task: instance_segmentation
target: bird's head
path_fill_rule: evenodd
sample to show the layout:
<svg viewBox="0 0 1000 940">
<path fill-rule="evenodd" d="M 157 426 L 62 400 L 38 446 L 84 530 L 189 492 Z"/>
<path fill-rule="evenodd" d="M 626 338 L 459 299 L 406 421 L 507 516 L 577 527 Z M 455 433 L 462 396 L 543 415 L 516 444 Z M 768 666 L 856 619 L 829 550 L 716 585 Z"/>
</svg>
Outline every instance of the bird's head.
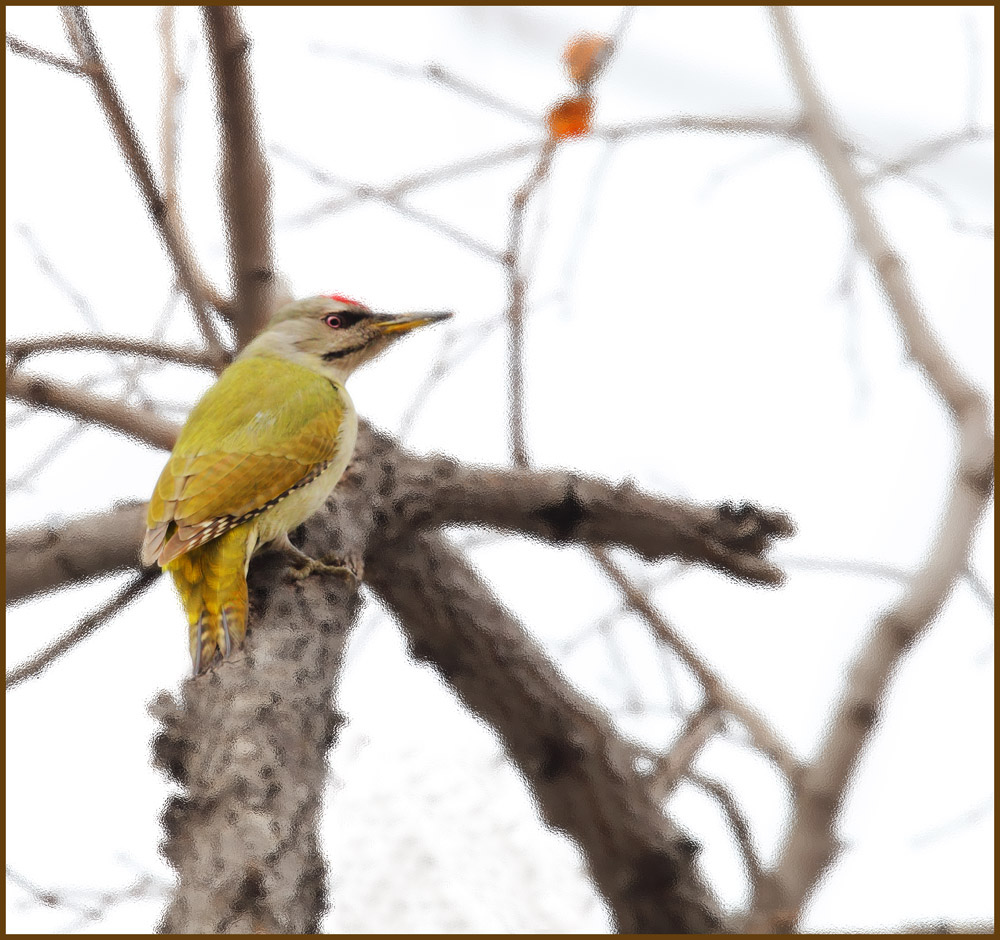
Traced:
<svg viewBox="0 0 1000 940">
<path fill-rule="evenodd" d="M 254 355 L 277 356 L 293 361 L 325 376 L 342 382 L 358 367 L 373 358 L 396 338 L 413 329 L 448 318 L 451 312 L 425 312 L 390 314 L 374 312 L 361 303 L 339 295 L 324 295 L 293 302 L 276 311 L 266 327 L 243 351 L 240 358 Z"/>
</svg>

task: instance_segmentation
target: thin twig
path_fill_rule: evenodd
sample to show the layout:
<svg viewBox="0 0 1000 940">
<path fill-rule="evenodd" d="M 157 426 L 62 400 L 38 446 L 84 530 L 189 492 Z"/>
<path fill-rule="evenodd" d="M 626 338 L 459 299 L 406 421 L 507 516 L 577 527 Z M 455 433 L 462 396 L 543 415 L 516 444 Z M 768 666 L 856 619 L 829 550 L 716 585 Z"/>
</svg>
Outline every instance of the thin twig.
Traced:
<svg viewBox="0 0 1000 940">
<path fill-rule="evenodd" d="M 456 92 L 463 97 L 470 99 L 519 121 L 538 126 L 542 123 L 536 115 L 505 100 L 484 88 L 454 74 L 439 64 L 432 62 L 422 65 L 414 65 L 393 60 L 365 51 L 333 46 L 315 41 L 310 47 L 311 52 L 333 58 L 362 63 L 399 77 L 431 81 Z"/>
<path fill-rule="evenodd" d="M 173 447 L 179 428 L 159 416 L 155 411 L 130 408 L 121 401 L 91 394 L 79 388 L 36 376 L 19 374 L 7 375 L 6 396 L 35 406 L 68 414 L 89 423 L 102 426 L 168 451 Z"/>
<path fill-rule="evenodd" d="M 662 802 L 668 799 L 682 778 L 691 774 L 693 764 L 712 736 L 724 726 L 723 717 L 717 705 L 706 699 L 705 703 L 690 715 L 676 741 L 667 753 L 658 757 L 650 773 L 650 788 L 654 798 Z"/>
<path fill-rule="evenodd" d="M 78 55 L 120 148 L 123 158 L 135 177 L 148 212 L 162 240 L 174 267 L 177 278 L 194 311 L 197 325 L 210 349 L 216 353 L 224 348 L 208 315 L 204 285 L 207 281 L 198 268 L 189 249 L 189 241 L 177 218 L 171 216 L 155 181 L 150 162 L 131 119 L 104 62 L 91 27 L 87 10 L 81 7 L 63 7 L 61 12 L 68 37 Z"/>
<path fill-rule="evenodd" d="M 270 152 L 307 173 L 314 180 L 325 185 L 333 185 L 350 190 L 361 198 L 369 198 L 389 207 L 404 217 L 413 220 L 461 245 L 474 253 L 494 262 L 501 262 L 501 254 L 497 249 L 431 214 L 406 203 L 400 195 L 385 189 L 380 190 L 335 176 L 302 157 L 279 145 L 271 145 Z"/>
<path fill-rule="evenodd" d="M 80 437 L 86 426 L 80 423 L 75 423 L 51 440 L 42 452 L 36 456 L 32 462 L 15 477 L 8 480 L 6 486 L 6 494 L 9 496 L 25 489 L 31 490 L 30 484 L 38 481 L 39 475 L 53 465 L 54 460 L 59 454 L 64 452 L 73 441 Z"/>
<path fill-rule="evenodd" d="M 74 627 L 26 662 L 6 674 L 6 691 L 10 690 L 21 683 L 40 674 L 53 662 L 97 630 L 139 596 L 160 576 L 160 570 L 156 568 L 143 571 L 132 579 L 100 608 L 84 618 Z"/>
<path fill-rule="evenodd" d="M 504 319 L 508 327 L 508 422 L 510 455 L 514 467 L 528 466 L 524 411 L 524 324 L 527 277 L 522 267 L 522 250 L 524 222 L 528 204 L 539 186 L 547 177 L 561 140 L 551 133 L 542 146 L 535 163 L 526 179 L 513 195 L 508 238 L 503 260 L 508 282 L 508 300 Z M 634 7 L 625 7 L 612 36 L 602 46 L 586 79 L 577 83 L 577 93 L 582 98 L 592 98 L 593 85 L 617 51 L 634 12 Z"/>
<path fill-rule="evenodd" d="M 64 57 L 32 45 L 18 38 L 8 34 L 6 40 L 8 48 L 14 53 L 70 73 L 76 75 L 86 75 L 90 72 L 87 67 Z"/>
<path fill-rule="evenodd" d="M 647 597 L 634 586 L 629 578 L 602 547 L 590 546 L 589 551 L 605 574 L 618 586 L 630 608 L 642 617 L 660 640 L 672 650 L 696 678 L 703 689 L 707 703 L 730 714 L 745 727 L 754 746 L 780 770 L 794 790 L 803 768 L 790 747 L 764 717 L 728 688 L 724 681 L 666 619 Z"/>
<path fill-rule="evenodd" d="M 754 896 L 761 894 L 765 887 L 769 878 L 761 862 L 759 853 L 754 845 L 749 821 L 739 805 L 731 790 L 722 782 L 696 771 L 690 771 L 686 774 L 688 780 L 711 796 L 718 804 L 722 810 L 744 862 Z"/>
<path fill-rule="evenodd" d="M 158 28 L 163 64 L 163 88 L 161 116 L 160 148 L 163 179 L 163 197 L 167 212 L 177 214 L 178 122 L 178 102 L 183 89 L 183 84 L 177 67 L 175 26 L 176 7 L 166 6 L 161 9 Z M 177 218 L 174 214 L 174 225 Z"/>
<path fill-rule="evenodd" d="M 185 366 L 218 372 L 225 366 L 227 357 L 222 358 L 208 353 L 180 347 L 165 346 L 122 337 L 83 335 L 61 335 L 8 342 L 5 353 L 9 359 L 8 372 L 34 355 L 57 352 L 98 351 L 121 355 L 146 357 Z"/>
</svg>

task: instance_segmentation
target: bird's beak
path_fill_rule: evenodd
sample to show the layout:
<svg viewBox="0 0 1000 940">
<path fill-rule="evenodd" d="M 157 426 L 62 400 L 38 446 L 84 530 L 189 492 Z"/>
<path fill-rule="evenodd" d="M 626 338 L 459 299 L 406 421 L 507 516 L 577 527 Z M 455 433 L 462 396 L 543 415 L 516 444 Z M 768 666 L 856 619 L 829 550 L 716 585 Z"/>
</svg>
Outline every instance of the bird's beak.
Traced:
<svg viewBox="0 0 1000 940">
<path fill-rule="evenodd" d="M 426 325 L 450 318 L 453 312 L 438 312 L 419 312 L 394 315 L 379 315 L 373 324 L 378 331 L 384 335 L 393 335 L 401 333 Z"/>
</svg>

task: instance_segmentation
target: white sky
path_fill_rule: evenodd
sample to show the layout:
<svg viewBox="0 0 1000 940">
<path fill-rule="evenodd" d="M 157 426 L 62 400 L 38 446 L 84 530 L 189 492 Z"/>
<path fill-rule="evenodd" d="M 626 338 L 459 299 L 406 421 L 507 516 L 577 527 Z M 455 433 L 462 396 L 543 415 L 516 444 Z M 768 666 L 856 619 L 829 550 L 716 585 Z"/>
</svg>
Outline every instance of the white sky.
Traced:
<svg viewBox="0 0 1000 940">
<path fill-rule="evenodd" d="M 655 602 L 713 665 L 807 757 L 826 722 L 847 662 L 877 614 L 901 592 L 897 581 L 795 567 L 804 559 L 826 558 L 914 569 L 932 541 L 954 463 L 954 435 L 933 392 L 909 364 L 887 307 L 866 270 L 854 261 L 849 295 L 837 288 L 851 256 L 846 220 L 814 156 L 781 140 L 688 134 L 652 135 L 611 147 L 589 138 L 567 144 L 529 212 L 526 240 L 531 259 L 526 368 L 529 452 L 537 466 L 562 466 L 701 501 L 750 500 L 790 512 L 800 531 L 776 556 L 789 562 L 789 583 L 778 592 L 746 587 L 713 572 L 616 556 L 640 579 L 653 578 Z M 331 759 L 334 774 L 324 824 L 335 906 L 327 930 L 607 930 L 608 922 L 571 842 L 545 829 L 493 736 L 462 710 L 432 671 L 408 661 L 398 630 L 370 599 L 349 649 L 341 696 L 349 722 Z M 559 54 L 574 32 L 610 29 L 620 8 L 249 8 L 264 138 L 346 181 L 377 184 L 541 136 L 537 124 L 358 57 L 419 66 L 432 62 L 537 117 L 569 88 Z M 839 824 L 846 851 L 812 900 L 805 928 L 878 929 L 920 920 L 993 919 L 993 648 L 989 614 L 964 582 L 899 673 Z M 169 786 L 149 765 L 149 701 L 189 670 L 185 623 L 165 581 L 44 675 L 7 695 L 7 863 L 46 889 L 117 890 L 143 870 L 165 877 L 157 818 Z M 470 353 L 430 394 L 405 439 L 408 446 L 480 462 L 507 461 L 504 330 L 486 330 L 505 309 L 500 267 L 387 207 L 366 203 L 304 223 L 296 218 L 344 189 L 317 183 L 286 159 L 274 158 L 277 257 L 297 296 L 337 289 L 387 309 L 454 308 L 448 326 L 414 337 L 350 382 L 360 412 L 396 433 L 437 352 L 451 342 Z M 95 330 L 146 337 L 167 308 L 172 273 L 84 82 L 7 53 L 7 337 Z M 816 75 L 847 128 L 866 151 L 893 160 L 936 136 L 993 121 L 993 8 L 806 9 L 795 11 Z M 622 732 L 655 749 L 667 749 L 696 690 L 632 616 L 618 615 L 603 634 L 592 625 L 621 604 L 580 552 L 503 537 L 470 548 L 476 564 L 574 683 L 610 711 Z M 870 192 L 888 235 L 904 256 L 929 320 L 965 373 L 993 397 L 993 239 L 969 228 L 993 226 L 993 139 L 968 144 Z M 598 92 L 598 125 L 680 114 L 780 114 L 795 103 L 761 9 L 640 8 Z M 8 428 L 8 529 L 147 496 L 165 456 L 92 428 L 71 437 L 58 459 L 38 461 L 71 420 L 40 414 Z M 215 185 L 217 150 L 206 54 L 195 9 L 177 11 L 179 57 L 192 68 L 183 106 L 180 179 L 183 211 L 198 255 L 219 284 L 227 266 Z M 92 9 L 93 27 L 156 165 L 161 81 L 155 9 Z M 532 165 L 528 158 L 414 192 L 408 202 L 498 249 L 505 243 L 510 196 Z M 775 858 L 784 822 L 784 793 L 768 766 L 730 741 L 714 742 L 697 765 L 730 783 L 750 817 L 765 861 Z M 8 611 L 8 669 L 57 636 L 127 579 L 117 576 Z M 727 906 L 742 900 L 746 883 L 717 808 L 698 791 L 681 786 L 668 809 L 703 842 L 706 872 Z M 95 390 L 120 396 L 124 381 L 100 355 L 36 359 L 26 368 L 70 381 L 99 372 Z M 176 403 L 178 421 L 207 385 L 208 376 L 165 367 L 142 384 L 146 395 Z M 7 8 L 8 32 L 68 55 L 54 9 Z M 8 883 L 9 931 L 65 931 L 74 915 L 39 908 Z M 84 930 L 142 932 L 155 926 L 159 901 L 124 904 Z M 993 591 L 993 508 L 977 535 L 971 566 Z M 85 314 L 39 265 L 35 245 L 88 305 Z M 182 344 L 195 336 L 184 312 L 174 311 L 161 338 Z"/>
</svg>

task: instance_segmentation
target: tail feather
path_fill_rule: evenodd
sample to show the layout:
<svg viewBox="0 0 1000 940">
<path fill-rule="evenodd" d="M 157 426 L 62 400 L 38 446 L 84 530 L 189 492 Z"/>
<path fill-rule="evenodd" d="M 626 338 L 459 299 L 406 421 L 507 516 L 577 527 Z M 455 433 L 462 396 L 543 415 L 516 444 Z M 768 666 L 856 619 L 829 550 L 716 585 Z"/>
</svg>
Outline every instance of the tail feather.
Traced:
<svg viewBox="0 0 1000 940">
<path fill-rule="evenodd" d="M 208 668 L 219 652 L 224 659 L 241 645 L 246 633 L 248 601 L 245 573 L 249 542 L 249 527 L 243 525 L 174 559 L 165 567 L 172 575 L 188 617 L 192 658 L 196 675 Z"/>
</svg>

